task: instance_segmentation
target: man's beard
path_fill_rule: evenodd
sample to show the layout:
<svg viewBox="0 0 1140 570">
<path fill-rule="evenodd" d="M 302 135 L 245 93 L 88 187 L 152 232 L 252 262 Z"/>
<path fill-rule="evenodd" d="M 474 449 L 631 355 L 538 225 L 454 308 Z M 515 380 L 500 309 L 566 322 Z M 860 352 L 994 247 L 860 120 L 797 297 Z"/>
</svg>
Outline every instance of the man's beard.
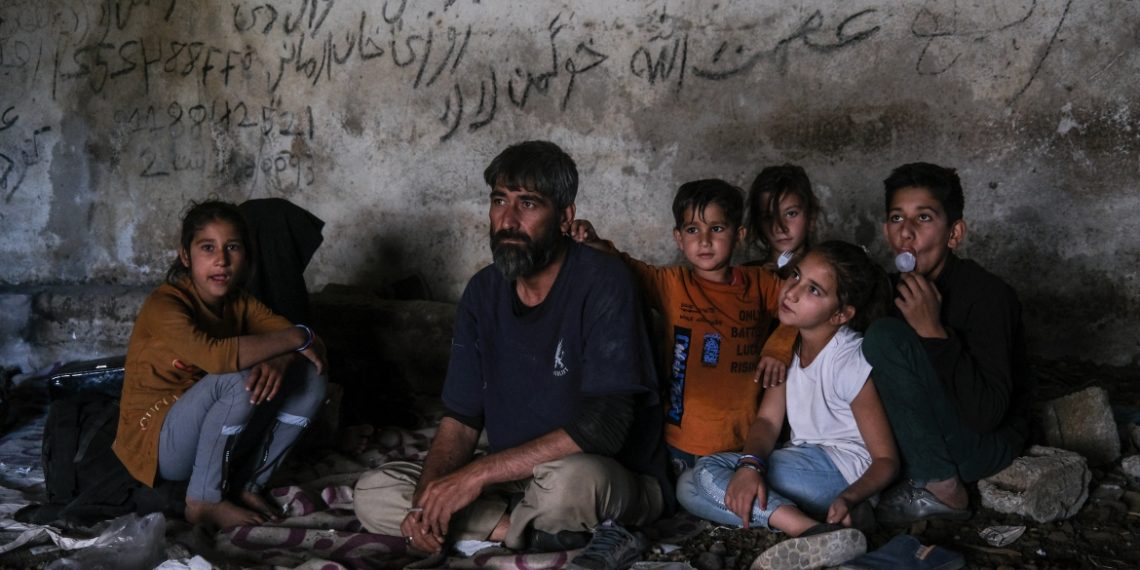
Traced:
<svg viewBox="0 0 1140 570">
<path fill-rule="evenodd" d="M 520 277 L 529 277 L 549 265 L 560 250 L 561 232 L 558 224 L 550 223 L 536 241 L 520 230 L 502 230 L 491 234 L 491 245 L 494 265 L 500 270 L 506 280 L 513 281 Z M 506 239 L 514 239 L 523 243 L 502 243 Z"/>
</svg>

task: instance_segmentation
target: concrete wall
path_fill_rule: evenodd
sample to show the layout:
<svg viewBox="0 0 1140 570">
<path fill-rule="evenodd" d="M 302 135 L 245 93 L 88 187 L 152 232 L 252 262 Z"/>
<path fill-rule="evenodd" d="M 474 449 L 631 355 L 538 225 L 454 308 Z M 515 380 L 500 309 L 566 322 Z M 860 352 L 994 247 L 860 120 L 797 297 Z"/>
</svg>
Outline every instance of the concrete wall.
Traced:
<svg viewBox="0 0 1140 570">
<path fill-rule="evenodd" d="M 14 307 L 35 287 L 87 284 L 147 287 L 158 281 L 173 254 L 176 222 L 188 201 L 214 195 L 234 201 L 271 196 L 288 198 L 326 220 L 325 241 L 306 275 L 314 290 L 328 283 L 379 284 L 420 271 L 443 300 L 455 300 L 468 276 L 489 261 L 482 168 L 497 151 L 514 140 L 545 137 L 561 144 L 577 159 L 583 180 L 578 209 L 621 247 L 654 262 L 676 262 L 668 204 L 679 182 L 716 175 L 745 186 L 763 165 L 791 160 L 806 167 L 827 210 L 820 233 L 865 244 L 887 263 L 880 233 L 882 179 L 895 164 L 922 159 L 957 166 L 966 184 L 970 233 L 963 251 L 1008 279 L 1023 295 L 1034 353 L 1118 363 L 1140 361 L 1140 301 L 1137 173 L 1140 167 L 1139 1 L 720 1 L 569 2 L 469 0 L 241 0 L 191 3 L 186 0 L 6 0 L 0 6 L 0 280 Z M 4 325 L 6 353 L 17 351 L 35 325 Z"/>
</svg>

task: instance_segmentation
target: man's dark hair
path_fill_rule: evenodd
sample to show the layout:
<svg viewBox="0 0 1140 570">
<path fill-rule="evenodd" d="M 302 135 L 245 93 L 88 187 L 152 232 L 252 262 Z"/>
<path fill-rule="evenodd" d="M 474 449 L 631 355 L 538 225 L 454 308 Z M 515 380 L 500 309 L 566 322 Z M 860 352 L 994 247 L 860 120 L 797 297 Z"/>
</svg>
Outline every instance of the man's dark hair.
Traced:
<svg viewBox="0 0 1140 570">
<path fill-rule="evenodd" d="M 574 203 L 578 186 L 578 174 L 575 163 L 568 154 L 555 144 L 547 141 L 526 141 L 509 146 L 493 159 L 484 172 L 484 181 L 493 188 L 500 185 L 512 189 L 526 189 L 540 194 L 552 200 L 558 209 L 563 209 Z"/>
<path fill-rule="evenodd" d="M 885 192 L 885 209 L 889 212 L 894 195 L 898 190 L 910 187 L 924 188 L 941 204 L 950 224 L 962 219 L 964 207 L 964 197 L 960 179 L 955 169 L 922 162 L 903 164 L 896 168 L 884 182 Z"/>
<path fill-rule="evenodd" d="M 720 179 L 703 179 L 682 184 L 678 190 L 673 203 L 672 209 L 675 221 L 675 228 L 680 229 L 685 222 L 685 213 L 690 207 L 695 217 L 702 217 L 706 207 L 710 204 L 716 204 L 723 210 L 728 221 L 736 228 L 741 227 L 744 207 L 742 190 Z"/>
<path fill-rule="evenodd" d="M 802 214 L 808 221 L 809 225 L 815 220 L 820 210 L 819 202 L 813 191 L 811 183 L 805 171 L 801 166 L 790 164 L 764 167 L 751 184 L 747 200 L 749 231 L 753 240 L 770 249 L 765 230 L 774 222 L 786 231 L 785 223 L 779 211 L 780 203 L 786 195 L 794 195 L 800 198 L 803 208 Z M 805 247 L 810 247 L 810 227 L 804 243 Z M 767 193 L 766 200 L 761 198 Z"/>
</svg>

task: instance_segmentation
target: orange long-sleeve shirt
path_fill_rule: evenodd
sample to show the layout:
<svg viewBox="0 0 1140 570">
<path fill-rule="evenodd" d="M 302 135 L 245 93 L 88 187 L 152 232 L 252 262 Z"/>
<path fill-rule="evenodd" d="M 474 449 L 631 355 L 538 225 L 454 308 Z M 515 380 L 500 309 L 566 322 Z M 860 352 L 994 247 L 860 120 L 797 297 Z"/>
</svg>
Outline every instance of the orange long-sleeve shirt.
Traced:
<svg viewBox="0 0 1140 570">
<path fill-rule="evenodd" d="M 795 328 L 780 326 L 766 343 L 777 312 L 782 282 L 774 273 L 763 267 L 735 267 L 731 284 L 716 283 L 699 278 L 687 267 L 656 267 L 620 254 L 637 276 L 647 297 L 662 314 L 666 324 L 664 374 L 668 384 L 665 401 L 666 441 L 675 448 L 698 456 L 741 448 L 758 408 L 762 387 L 753 380 L 760 356 L 771 356 L 787 364 L 791 359 L 793 346 L 798 332 Z"/>
</svg>

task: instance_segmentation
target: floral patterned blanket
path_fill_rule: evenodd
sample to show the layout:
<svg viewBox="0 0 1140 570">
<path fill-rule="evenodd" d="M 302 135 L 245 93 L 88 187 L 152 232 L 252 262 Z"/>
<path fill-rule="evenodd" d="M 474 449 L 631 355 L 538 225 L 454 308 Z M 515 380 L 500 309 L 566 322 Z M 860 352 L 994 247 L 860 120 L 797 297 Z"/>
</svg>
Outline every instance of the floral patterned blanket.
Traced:
<svg viewBox="0 0 1140 570">
<path fill-rule="evenodd" d="M 486 568 L 527 570 L 562 567 L 575 552 L 517 553 L 501 549 L 488 549 L 467 557 L 456 554 L 421 560 L 406 555 L 403 538 L 368 533 L 353 513 L 353 485 L 360 475 L 391 460 L 423 460 L 435 430 L 436 421 L 431 427 L 418 430 L 383 428 L 373 435 L 365 452 L 352 456 L 333 451 L 297 453 L 275 476 L 269 495 L 282 506 L 288 518 L 276 523 L 209 534 L 180 521 L 165 521 L 166 561 L 160 568 L 285 568 L 309 570 L 338 570 L 394 568 Z M 43 559 L 75 557 L 83 550 L 114 542 L 114 536 L 93 543 L 90 535 L 75 535 L 49 527 L 37 527 L 15 521 L 11 515 L 24 506 L 44 500 L 44 482 L 40 454 L 47 399 L 25 383 L 13 419 L 0 439 L 0 567 L 41 564 Z M 675 544 L 700 532 L 707 523 L 682 515 L 660 523 L 647 533 L 658 543 Z"/>
</svg>

